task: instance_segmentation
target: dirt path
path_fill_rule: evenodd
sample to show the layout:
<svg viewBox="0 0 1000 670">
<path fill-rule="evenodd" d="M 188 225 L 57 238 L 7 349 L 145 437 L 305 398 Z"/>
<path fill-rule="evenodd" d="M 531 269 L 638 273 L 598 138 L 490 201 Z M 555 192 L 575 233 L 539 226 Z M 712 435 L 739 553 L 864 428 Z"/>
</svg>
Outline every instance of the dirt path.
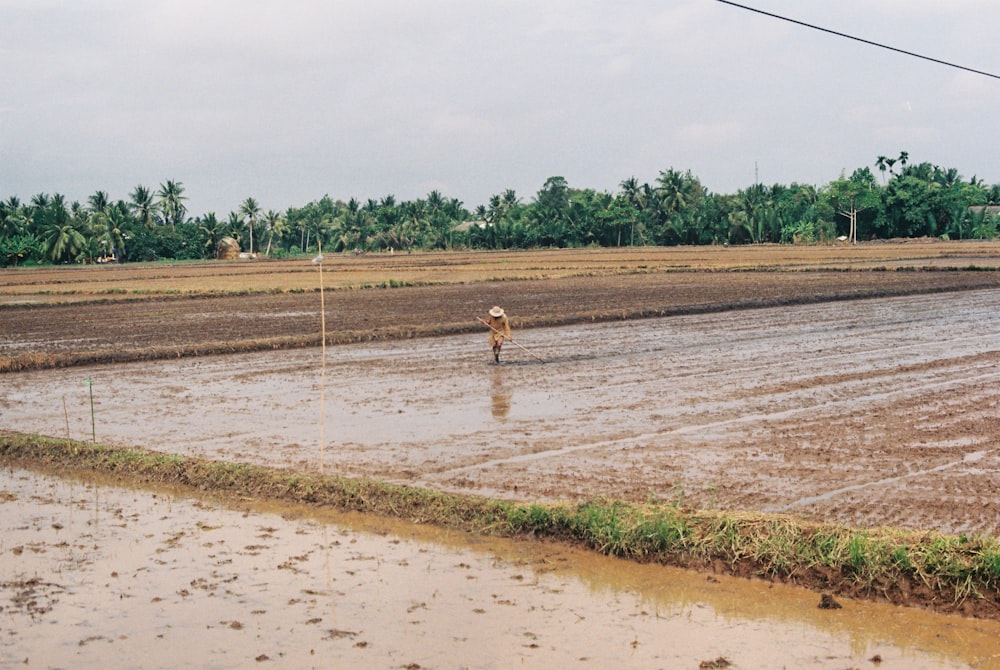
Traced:
<svg viewBox="0 0 1000 670">
<path fill-rule="evenodd" d="M 320 377 L 319 348 L 6 375 L 0 396 L 3 426 L 16 430 L 87 437 L 91 434 L 87 379 L 93 380 L 97 439 L 169 451 L 307 469 L 326 469 L 451 490 L 523 499 L 572 499 L 603 495 L 635 500 L 656 499 L 708 507 L 785 512 L 849 524 L 1000 533 L 1000 414 L 1000 292 L 966 292 L 761 309 L 615 323 L 519 330 L 514 336 L 548 362 L 542 364 L 514 347 L 505 347 L 502 365 L 491 365 L 483 334 L 330 347 L 325 374 L 325 448 L 319 449 Z"/>
</svg>

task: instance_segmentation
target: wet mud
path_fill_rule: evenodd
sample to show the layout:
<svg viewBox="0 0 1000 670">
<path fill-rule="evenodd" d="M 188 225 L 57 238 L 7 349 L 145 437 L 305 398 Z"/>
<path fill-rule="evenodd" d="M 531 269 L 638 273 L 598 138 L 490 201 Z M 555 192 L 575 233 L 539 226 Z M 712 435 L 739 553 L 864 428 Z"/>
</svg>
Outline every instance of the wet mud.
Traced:
<svg viewBox="0 0 1000 670">
<path fill-rule="evenodd" d="M 59 478 L 6 468 L 0 474 L 0 665 L 7 667 L 198 667 L 231 668 L 262 667 L 507 668 L 511 667 L 742 668 L 786 667 L 807 668 L 885 667 L 925 669 L 1000 667 L 1000 624 L 838 598 L 839 608 L 824 608 L 819 594 L 779 585 L 621 561 L 552 544 L 479 537 L 370 516 L 339 514 L 296 506 L 226 503 L 207 497 L 176 496 L 172 489 L 134 490 L 110 486 L 94 479 Z"/>
<path fill-rule="evenodd" d="M 515 337 L 532 355 L 509 344 L 495 366 L 482 333 L 335 346 L 292 350 L 32 371 L 3 375 L 0 385 L 0 427 L 292 469 L 362 475 L 451 491 L 523 500 L 574 500 L 603 496 L 714 508 L 780 512 L 843 524 L 999 534 L 1000 295 L 989 289 L 696 314 L 703 287 L 691 285 L 686 314 L 632 321 L 515 329 Z M 541 543 L 511 543 L 367 518 L 334 516 L 297 508 L 231 507 L 163 492 L 128 491 L 4 469 L 0 478 L 0 664 L 33 667 L 105 667 L 109 652 L 125 666 L 244 667 L 275 662 L 293 667 L 552 667 L 576 664 L 622 667 L 694 667 L 724 658 L 737 667 L 876 667 L 939 668 L 1000 668 L 997 624 L 838 598 L 841 609 L 819 609 L 819 594 L 775 585 L 627 563 Z M 10 336 L 17 346 L 77 350 L 80 322 L 49 331 L 47 311 Z M 113 325 L 97 346 L 106 347 L 131 327 L 141 347 L 160 330 L 166 341 L 188 342 L 184 324 L 166 313 Z M 262 323 L 285 323 L 268 298 L 239 319 L 218 318 L 250 338 Z M 593 295 L 597 322 L 611 314 L 630 280 L 604 279 Z M 357 306 L 344 318 L 360 326 L 398 310 L 416 291 L 391 291 L 383 311 Z M 541 292 L 526 307 L 526 325 L 558 296 Z M 511 283 L 486 299 L 515 305 L 519 289 Z M 316 317 L 305 307 L 288 312 L 291 325 Z M 206 341 L 218 339 L 203 319 L 191 317 Z M 680 294 L 675 286 L 659 296 L 665 304 Z"/>
<path fill-rule="evenodd" d="M 855 526 L 890 526 L 951 532 L 1000 534 L 1000 413 L 1000 321 L 1000 294 L 992 290 L 839 302 L 612 323 L 518 330 L 514 338 L 532 354 L 507 344 L 498 365 L 493 364 L 484 333 L 328 347 L 325 366 L 319 348 L 6 374 L 0 396 L 4 428 L 147 447 L 163 451 L 300 469 L 369 476 L 452 491 L 525 500 L 575 500 L 597 496 L 670 502 L 698 507 L 779 512 Z"/>
<path fill-rule="evenodd" d="M 476 332 L 483 328 L 473 316 L 484 314 L 494 304 L 507 305 L 515 327 L 538 327 L 720 312 L 750 308 L 944 292 L 957 292 L 1000 287 L 1000 272 L 951 269 L 938 271 L 842 270 L 776 271 L 657 271 L 644 264 L 617 268 L 593 268 L 594 276 L 577 276 L 587 268 L 535 267 L 550 278 L 517 278 L 496 270 L 505 280 L 360 289 L 343 288 L 325 292 L 326 333 L 328 344 L 381 341 Z M 56 297 L 79 300 L 52 304 L 19 302 L 17 287 L 3 282 L 32 277 L 34 272 L 0 276 L 0 372 L 308 347 L 321 345 L 320 301 L 313 269 L 309 290 L 261 291 L 253 283 L 239 284 L 246 293 L 233 295 L 163 293 L 168 276 L 160 277 L 151 288 L 139 275 L 132 282 L 125 278 L 152 268 L 117 268 L 102 278 L 116 287 L 96 291 L 75 272 L 66 272 L 69 292 Z M 176 285 L 211 287 L 224 267 L 187 268 L 195 275 L 173 278 Z M 275 272 L 271 281 L 302 279 L 302 270 L 313 266 L 299 262 L 295 273 Z M 266 279 L 252 274 L 239 280 L 269 286 Z M 530 262 L 536 254 L 515 255 L 511 262 Z M 744 256 L 745 250 L 729 255 L 731 264 Z M 963 256 L 962 263 L 976 260 Z M 48 299 L 52 294 L 33 294 Z"/>
</svg>

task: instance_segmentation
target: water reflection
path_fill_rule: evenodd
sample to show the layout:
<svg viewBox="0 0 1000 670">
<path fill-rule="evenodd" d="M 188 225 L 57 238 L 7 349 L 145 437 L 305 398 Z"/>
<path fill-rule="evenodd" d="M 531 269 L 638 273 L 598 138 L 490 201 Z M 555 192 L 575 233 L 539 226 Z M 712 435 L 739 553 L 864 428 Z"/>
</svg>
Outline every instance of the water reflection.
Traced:
<svg viewBox="0 0 1000 670">
<path fill-rule="evenodd" d="M 511 408 L 512 394 L 512 388 L 509 383 L 505 378 L 505 372 L 498 366 L 492 367 L 491 394 L 491 401 L 493 418 L 500 421 L 506 420 L 509 414 Z"/>
<path fill-rule="evenodd" d="M 782 662 L 798 661 L 798 667 L 843 668 L 878 656 L 910 668 L 940 668 L 969 667 L 1000 670 L 1000 623 L 841 597 L 842 610 L 819 609 L 820 594 L 782 583 L 699 573 L 682 569 L 608 557 L 591 551 L 542 541 L 517 541 L 487 537 L 358 513 L 336 513 L 320 518 L 312 511 L 307 515 L 351 530 L 422 543 L 443 550 L 465 551 L 494 558 L 493 569 L 514 568 L 524 571 L 515 577 L 522 587 L 559 595 L 560 607 L 598 620 L 602 607 L 628 621 L 636 635 L 674 631 L 677 653 L 682 657 L 682 648 L 710 648 L 706 641 L 722 638 L 740 667 L 782 667 Z M 608 644 L 613 637 L 610 620 L 604 623 L 610 628 L 588 631 L 597 644 Z"/>
</svg>

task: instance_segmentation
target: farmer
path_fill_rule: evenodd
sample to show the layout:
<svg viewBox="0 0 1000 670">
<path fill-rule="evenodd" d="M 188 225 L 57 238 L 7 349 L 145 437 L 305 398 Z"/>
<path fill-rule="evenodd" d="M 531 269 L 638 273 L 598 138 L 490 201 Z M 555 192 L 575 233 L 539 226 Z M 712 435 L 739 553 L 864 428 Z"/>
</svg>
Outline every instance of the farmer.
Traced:
<svg viewBox="0 0 1000 670">
<path fill-rule="evenodd" d="M 511 339 L 511 331 L 508 318 L 502 308 L 498 306 L 494 306 L 489 311 L 489 318 L 484 321 L 490 328 L 489 339 L 492 349 L 495 362 L 499 363 L 499 357 L 502 345 L 506 339 Z"/>
</svg>

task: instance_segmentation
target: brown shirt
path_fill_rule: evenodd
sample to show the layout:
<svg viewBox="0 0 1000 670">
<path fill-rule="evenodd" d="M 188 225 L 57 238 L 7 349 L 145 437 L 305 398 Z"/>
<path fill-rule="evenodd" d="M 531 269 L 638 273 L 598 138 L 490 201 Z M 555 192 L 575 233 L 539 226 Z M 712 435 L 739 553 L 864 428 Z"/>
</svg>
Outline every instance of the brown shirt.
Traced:
<svg viewBox="0 0 1000 670">
<path fill-rule="evenodd" d="M 503 338 L 511 339 L 511 331 L 508 319 L 506 315 L 498 317 L 494 317 L 490 314 L 485 321 L 491 327 L 490 334 L 490 345 L 493 346 L 503 343 Z"/>
</svg>

